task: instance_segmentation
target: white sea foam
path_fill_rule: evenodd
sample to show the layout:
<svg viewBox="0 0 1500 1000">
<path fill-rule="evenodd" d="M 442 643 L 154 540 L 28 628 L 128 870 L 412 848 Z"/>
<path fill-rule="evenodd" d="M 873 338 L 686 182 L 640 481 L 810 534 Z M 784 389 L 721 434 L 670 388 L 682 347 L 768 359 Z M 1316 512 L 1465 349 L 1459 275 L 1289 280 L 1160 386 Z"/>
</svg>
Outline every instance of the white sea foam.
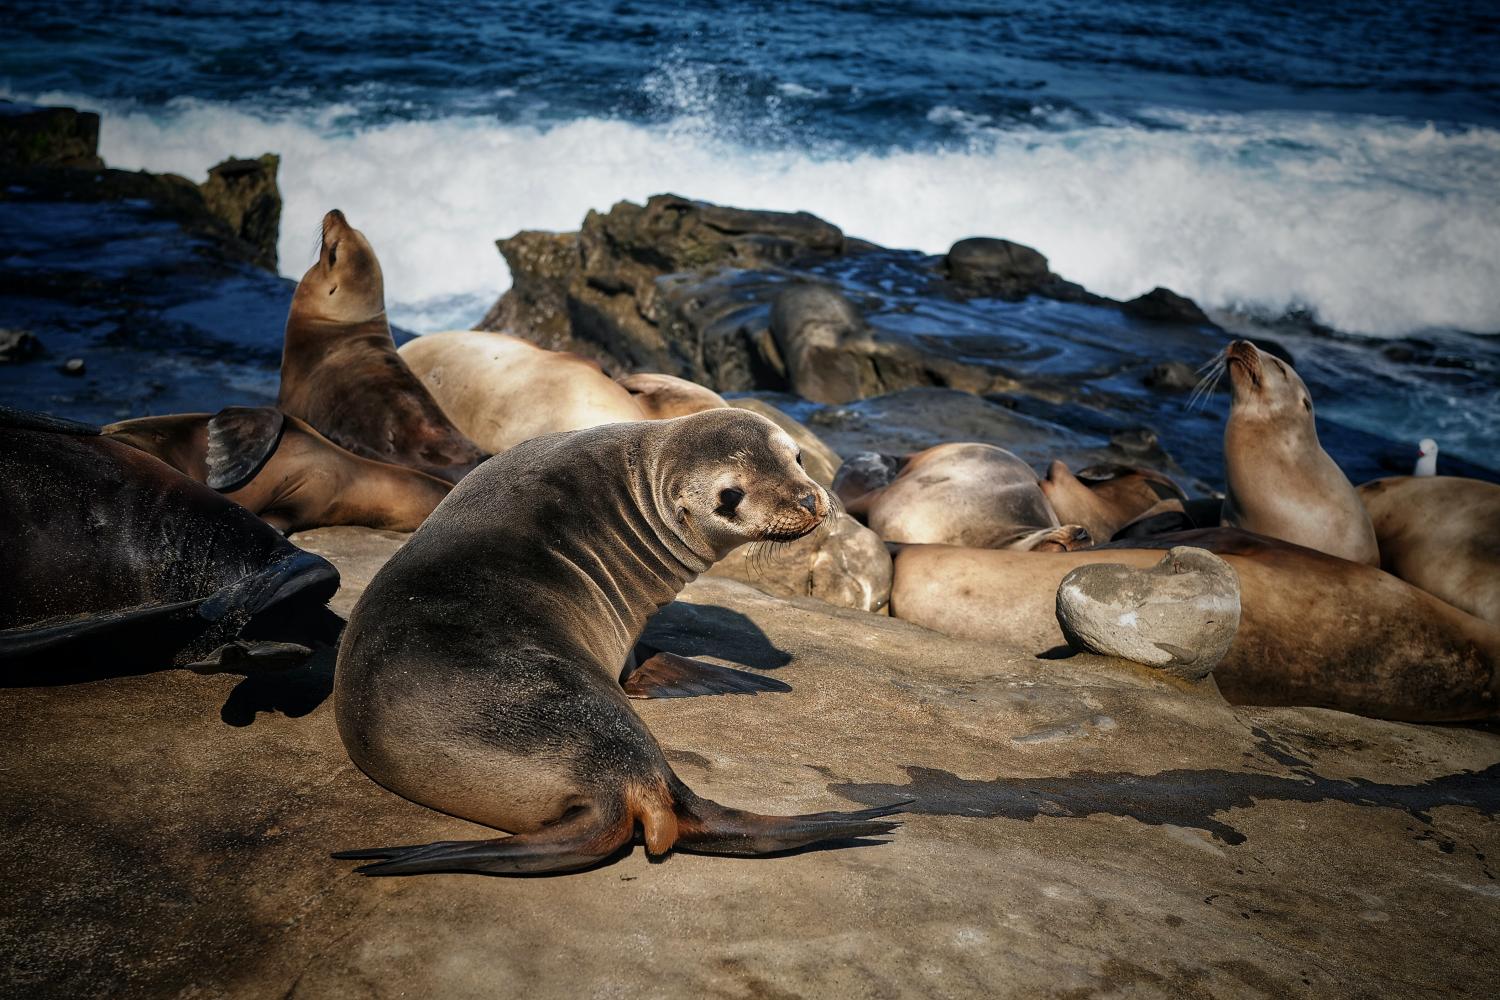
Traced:
<svg viewBox="0 0 1500 1000">
<path fill-rule="evenodd" d="M 223 156 L 279 152 L 284 203 L 281 269 L 295 277 L 310 260 L 316 223 L 326 209 L 340 206 L 379 248 L 395 315 L 424 328 L 468 321 L 510 281 L 492 240 L 524 228 L 574 230 L 587 210 L 664 191 L 738 206 L 815 212 L 854 234 L 886 245 L 940 252 L 965 235 L 999 235 L 1038 247 L 1060 274 L 1105 294 L 1126 298 L 1164 284 L 1209 305 L 1277 312 L 1303 307 L 1337 328 L 1392 336 L 1436 325 L 1489 333 L 1500 329 L 1500 131 L 1483 128 L 1448 130 L 1384 119 L 1281 113 L 1246 114 L 1158 113 L 1163 129 L 1124 122 L 1086 127 L 997 128 L 956 108 L 934 109 L 932 121 L 954 124 L 958 148 L 882 153 L 824 149 L 746 149 L 684 120 L 656 128 L 591 117 L 544 129 L 467 116 L 349 129 L 346 107 L 268 119 L 245 108 L 186 100 L 146 111 L 68 94 L 20 95 L 40 103 L 69 103 L 104 111 L 100 152 L 113 166 L 175 171 L 197 179 Z"/>
</svg>

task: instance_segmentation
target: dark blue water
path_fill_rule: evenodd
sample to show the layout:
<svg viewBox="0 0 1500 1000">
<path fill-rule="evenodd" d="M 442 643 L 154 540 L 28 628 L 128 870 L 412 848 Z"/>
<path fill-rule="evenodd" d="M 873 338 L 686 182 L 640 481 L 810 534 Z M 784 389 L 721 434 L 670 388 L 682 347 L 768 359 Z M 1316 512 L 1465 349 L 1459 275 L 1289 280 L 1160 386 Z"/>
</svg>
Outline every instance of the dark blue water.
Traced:
<svg viewBox="0 0 1500 1000">
<path fill-rule="evenodd" d="M 1346 337 L 1302 349 L 1309 363 L 1332 370 L 1354 358 L 1373 382 L 1335 379 L 1323 412 L 1399 440 L 1432 435 L 1484 459 L 1500 439 L 1500 263 L 1500 12 L 1494 3 L 959 2 L 619 3 L 8 3 L 0 58 L 0 96 L 102 110 L 101 153 L 115 166 L 180 172 L 195 179 L 224 156 L 282 153 L 282 272 L 295 278 L 307 264 L 318 217 L 341 206 L 380 250 L 395 319 L 419 331 L 471 324 L 510 282 L 492 241 L 522 228 L 574 229 L 587 211 L 665 191 L 742 206 L 813 211 L 865 239 L 937 254 L 965 235 L 1001 235 L 1038 247 L 1061 275 L 1122 299 L 1163 284 L 1195 298 L 1231 326 L 1297 318 Z M 1358 338 L 1414 338 L 1442 362 L 1410 378 Z"/>
</svg>

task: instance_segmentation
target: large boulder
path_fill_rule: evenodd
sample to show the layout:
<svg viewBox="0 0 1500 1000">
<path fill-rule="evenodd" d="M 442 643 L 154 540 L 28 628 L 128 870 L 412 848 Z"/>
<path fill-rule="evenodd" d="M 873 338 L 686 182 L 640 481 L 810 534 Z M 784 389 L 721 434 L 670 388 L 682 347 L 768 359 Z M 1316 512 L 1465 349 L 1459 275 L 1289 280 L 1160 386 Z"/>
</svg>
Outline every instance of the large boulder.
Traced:
<svg viewBox="0 0 1500 1000">
<path fill-rule="evenodd" d="M 282 204 L 277 181 L 279 156 L 267 152 L 256 159 L 229 159 L 209 169 L 207 180 L 200 186 L 208 210 L 225 221 L 236 235 L 255 250 L 255 263 L 269 270 L 277 270 L 277 245 Z"/>
</svg>

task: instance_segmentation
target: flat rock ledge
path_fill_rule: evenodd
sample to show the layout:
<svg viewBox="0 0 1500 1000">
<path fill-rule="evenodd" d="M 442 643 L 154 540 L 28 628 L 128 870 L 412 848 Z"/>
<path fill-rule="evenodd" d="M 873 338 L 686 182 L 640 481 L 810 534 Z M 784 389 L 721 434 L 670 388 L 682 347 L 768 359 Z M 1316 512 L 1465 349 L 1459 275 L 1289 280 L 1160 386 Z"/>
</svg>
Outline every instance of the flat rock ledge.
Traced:
<svg viewBox="0 0 1500 1000">
<path fill-rule="evenodd" d="M 1325 710 L 1233 708 L 1209 684 L 1190 686 L 1120 661 L 956 641 L 888 618 L 773 598 L 733 581 L 703 578 L 657 618 L 650 634 L 668 649 L 775 673 L 791 694 L 636 702 L 682 777 L 703 795 L 772 813 L 848 807 L 914 796 L 910 817 L 890 841 L 760 860 L 679 855 L 651 864 L 640 849 L 591 871 L 555 878 L 422 877 L 371 881 L 326 856 L 333 849 L 489 836 L 485 829 L 409 804 L 368 781 L 347 761 L 333 724 L 330 657 L 278 682 L 168 671 L 80 685 L 0 689 L 9 734 L 0 774 L 6 877 L 0 907 L 0 995 L 244 997 L 790 997 L 1391 996 L 1488 995 L 1499 972 L 1500 736 L 1480 731 L 1383 723 Z M 337 563 L 346 582 L 334 605 L 344 615 L 402 535 L 327 528 L 296 539 Z"/>
</svg>

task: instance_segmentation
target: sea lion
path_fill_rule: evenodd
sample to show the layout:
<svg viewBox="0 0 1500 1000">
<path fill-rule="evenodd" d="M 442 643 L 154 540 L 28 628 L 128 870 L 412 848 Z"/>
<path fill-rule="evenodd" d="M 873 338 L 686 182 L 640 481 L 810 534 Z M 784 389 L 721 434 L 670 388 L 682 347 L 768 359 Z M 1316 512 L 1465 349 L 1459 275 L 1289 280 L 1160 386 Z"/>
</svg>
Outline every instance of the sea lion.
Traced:
<svg viewBox="0 0 1500 1000">
<path fill-rule="evenodd" d="M 285 330 L 278 409 L 311 425 L 334 442 L 361 457 L 411 467 L 454 483 L 488 457 L 453 424 L 397 353 L 386 316 L 381 268 L 372 247 L 361 233 L 348 224 L 342 212 L 334 209 L 323 218 L 319 256 L 297 285 Z"/>
<path fill-rule="evenodd" d="M 801 451 L 802 466 L 809 476 L 826 490 L 830 488 L 842 461 L 839 455 L 810 429 L 780 409 L 756 397 L 743 396 L 728 400 L 730 406 L 756 413 L 769 419 L 794 439 Z"/>
<path fill-rule="evenodd" d="M 618 377 L 615 382 L 630 393 L 647 419 L 666 419 L 687 415 L 707 409 L 726 407 L 730 404 L 717 393 L 694 382 L 664 373 L 640 372 Z"/>
<path fill-rule="evenodd" d="M 148 417 L 117 422 L 103 427 L 103 435 L 151 454 L 197 482 L 204 483 L 286 533 L 333 525 L 352 525 L 412 532 L 451 489 L 450 483 L 414 469 L 359 457 L 335 445 L 305 422 L 270 407 L 230 407 L 218 412 Z"/>
<path fill-rule="evenodd" d="M 1500 485 L 1459 477 L 1426 475 L 1380 479 L 1361 485 L 1357 491 L 1372 520 L 1378 542 L 1382 569 L 1455 606 L 1500 627 Z"/>
<path fill-rule="evenodd" d="M 451 331 L 421 336 L 402 346 L 400 356 L 461 429 L 488 451 L 498 453 L 521 442 L 545 434 L 646 418 L 641 408 L 628 391 L 606 376 L 596 363 L 571 353 L 547 350 L 511 335 L 480 331 Z"/>
<path fill-rule="evenodd" d="M 852 489 L 840 497 L 849 513 L 860 516 L 886 542 L 945 544 L 989 548 L 1041 549 L 1063 551 L 1089 544 L 1089 534 L 1076 524 L 1061 525 L 1030 466 L 1007 450 L 988 444 L 950 442 L 905 457 L 890 482 L 855 497 Z M 861 482 L 878 483 L 878 474 L 871 480 L 862 475 Z"/>
<path fill-rule="evenodd" d="M 888 550 L 877 534 L 844 512 L 834 508 L 820 528 L 794 541 L 768 545 L 749 545 L 736 549 L 711 567 L 707 574 L 740 580 L 770 594 L 785 597 L 811 597 L 832 605 L 883 614 L 888 603 L 892 576 L 892 561 Z"/>
<path fill-rule="evenodd" d="M 1213 672 L 1226 698 L 1238 703 L 1325 706 L 1367 715 L 1409 721 L 1449 721 L 1491 718 L 1500 704 L 1500 629 L 1375 568 L 1236 529 L 1217 528 L 1172 534 L 1067 553 L 1044 554 L 935 546 L 906 546 L 896 555 L 891 614 L 950 635 L 1008 643 L 1040 654 L 1064 644 L 1055 616 L 1057 591 L 1062 578 L 1079 565 L 1111 562 L 1144 569 L 1159 562 L 1162 550 L 1184 545 L 1208 549 L 1228 562 L 1240 580 L 1242 620 L 1226 657 Z"/>
<path fill-rule="evenodd" d="M 286 666 L 308 656 L 311 642 L 330 639 L 325 604 L 338 587 L 338 572 L 322 558 L 297 548 L 250 512 L 141 451 L 101 435 L 96 427 L 0 407 L 0 572 L 8 583 L 0 589 L 0 658 L 12 683 L 19 669 L 43 683 L 174 665 L 206 672 Z"/>
<path fill-rule="evenodd" d="M 741 812 L 698 797 L 674 773 L 651 734 L 630 708 L 619 678 L 648 618 L 691 580 L 736 547 L 755 540 L 792 540 L 814 530 L 829 511 L 826 494 L 797 466 L 795 443 L 766 419 L 734 409 L 716 409 L 672 420 L 613 424 L 532 439 L 498 455 L 461 483 L 374 578 L 352 613 L 338 656 L 335 698 L 339 730 L 353 761 L 375 781 L 413 801 L 515 834 L 505 839 L 347 852 L 336 857 L 382 860 L 359 870 L 379 875 L 442 871 L 513 873 L 571 870 L 595 864 L 625 846 L 640 822 L 648 852 L 658 856 L 674 847 L 714 854 L 764 854 L 823 840 L 886 833 L 893 808 L 777 817 Z M 669 668 L 700 675 L 693 662 L 672 658 Z"/>
<path fill-rule="evenodd" d="M 1075 476 L 1063 461 L 1053 461 L 1039 485 L 1060 523 L 1080 524 L 1094 540 L 1101 542 L 1112 538 L 1120 529 L 1149 513 L 1155 515 L 1182 509 L 1182 503 L 1187 500 L 1185 492 L 1167 476 L 1146 468 L 1120 465 L 1092 465 Z"/>
<path fill-rule="evenodd" d="M 1223 357 L 1232 384 L 1232 404 L 1223 439 L 1227 488 L 1222 514 L 1222 524 L 1316 549 L 1341 558 L 1378 567 L 1379 553 L 1371 521 L 1347 477 L 1319 445 L 1310 393 L 1290 364 L 1262 351 L 1247 340 L 1238 340 L 1226 347 Z"/>
</svg>

